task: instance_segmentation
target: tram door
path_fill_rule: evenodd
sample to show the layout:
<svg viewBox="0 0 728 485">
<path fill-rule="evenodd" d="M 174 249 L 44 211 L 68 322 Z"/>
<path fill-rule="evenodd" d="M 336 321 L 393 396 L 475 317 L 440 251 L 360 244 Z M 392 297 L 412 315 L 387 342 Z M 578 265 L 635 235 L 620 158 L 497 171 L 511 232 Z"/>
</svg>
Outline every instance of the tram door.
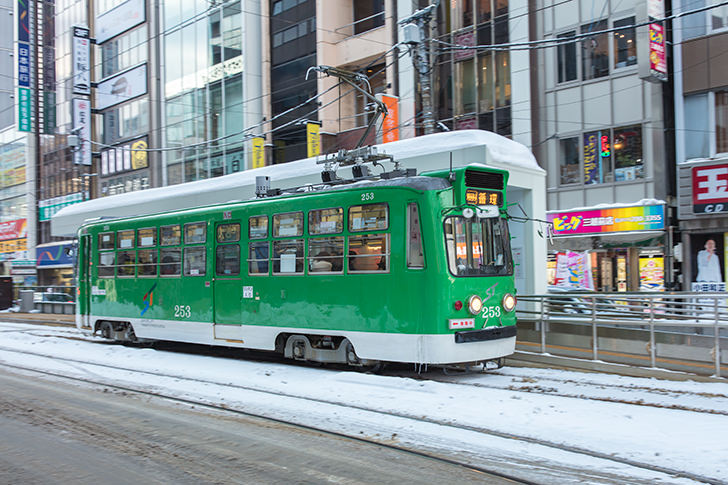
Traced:
<svg viewBox="0 0 728 485">
<path fill-rule="evenodd" d="M 213 280 L 215 339 L 241 340 L 241 311 L 242 297 L 241 264 L 240 225 L 239 221 L 216 223 L 215 234 L 214 254 L 215 262 L 215 272 Z"/>
<path fill-rule="evenodd" d="M 78 298 L 76 303 L 78 307 L 77 313 L 81 316 L 81 324 L 85 327 L 90 325 L 90 318 L 89 316 L 91 312 L 90 305 L 91 279 L 91 235 L 82 235 L 78 247 L 76 256 L 77 274 L 77 287 L 83 291 L 76 291 Z"/>
</svg>

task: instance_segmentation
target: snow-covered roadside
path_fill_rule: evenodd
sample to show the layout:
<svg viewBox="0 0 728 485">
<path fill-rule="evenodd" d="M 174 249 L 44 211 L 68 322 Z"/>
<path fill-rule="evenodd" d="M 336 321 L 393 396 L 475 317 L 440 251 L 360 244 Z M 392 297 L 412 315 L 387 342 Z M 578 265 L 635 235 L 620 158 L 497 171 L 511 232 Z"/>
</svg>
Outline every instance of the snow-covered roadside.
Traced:
<svg viewBox="0 0 728 485">
<path fill-rule="evenodd" d="M 723 480 L 728 474 L 724 459 L 728 454 L 728 416 L 593 401 L 504 390 L 278 364 L 262 363 L 65 340 L 36 334 L 52 335 L 54 330 L 19 324 L 0 324 L 0 347 L 25 350 L 102 364 L 116 363 L 120 367 L 216 382 L 216 385 L 89 366 L 0 351 L 0 362 L 92 377 L 101 376 L 110 381 L 163 389 L 170 395 L 218 402 L 257 413 L 352 434 L 378 435 L 382 438 L 461 456 L 470 454 L 476 463 L 497 463 L 526 474 L 529 468 L 542 482 L 565 483 L 564 475 L 559 476 L 557 469 L 592 470 L 640 481 L 682 481 L 651 472 L 520 441 L 498 438 L 472 431 L 458 431 L 443 426 L 375 415 L 362 409 L 390 411 L 407 416 L 420 416 L 587 449 L 610 455 Z M 655 399 L 654 393 L 671 389 L 728 395 L 728 384 L 682 383 L 568 372 L 520 369 L 507 371 L 519 377 L 570 379 L 577 388 L 615 384 L 632 388 L 633 401 Z M 348 408 L 258 392 L 251 389 L 344 403 Z M 505 377 L 485 375 L 463 377 L 469 382 Z M 705 407 L 706 396 L 701 396 L 695 407 Z"/>
</svg>

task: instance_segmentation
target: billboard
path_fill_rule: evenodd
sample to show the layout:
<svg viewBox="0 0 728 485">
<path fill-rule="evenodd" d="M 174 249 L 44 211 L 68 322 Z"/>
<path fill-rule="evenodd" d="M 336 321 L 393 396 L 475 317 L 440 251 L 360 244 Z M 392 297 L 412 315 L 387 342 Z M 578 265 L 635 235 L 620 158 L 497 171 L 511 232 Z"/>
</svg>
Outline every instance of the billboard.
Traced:
<svg viewBox="0 0 728 485">
<path fill-rule="evenodd" d="M 92 159 L 90 119 L 91 111 L 89 99 L 79 98 L 73 98 L 72 102 L 73 114 L 73 131 L 78 134 L 79 142 L 78 148 L 73 154 L 74 160 L 74 164 L 81 165 L 92 165 Z"/>
<path fill-rule="evenodd" d="M 665 226 L 665 206 L 661 204 L 656 205 L 617 207 L 598 209 L 589 209 L 573 211 L 557 212 L 547 214 L 548 221 L 553 224 L 555 236 L 577 235 L 584 234 L 664 230 Z"/>
<path fill-rule="evenodd" d="M 96 17 L 95 30 L 96 43 L 101 44 L 114 37 L 145 21 L 145 0 L 128 0 L 124 2 Z"/>
<path fill-rule="evenodd" d="M 399 140 L 399 114 L 398 110 L 399 106 L 399 97 L 388 95 L 381 95 L 380 98 L 387 108 L 388 113 L 384 118 L 382 126 L 382 143 L 387 143 Z"/>
<path fill-rule="evenodd" d="M 694 267 L 691 290 L 708 292 L 725 291 L 726 272 L 726 260 L 728 256 L 726 253 L 726 240 L 728 240 L 728 233 L 710 233 L 708 234 L 695 234 L 690 236 L 690 243 L 692 250 L 691 256 Z"/>
<path fill-rule="evenodd" d="M 101 172 L 102 176 L 112 175 L 119 172 L 148 168 L 148 149 L 147 136 L 143 138 L 121 144 L 115 147 L 101 150 Z"/>
<path fill-rule="evenodd" d="M 99 83 L 96 90 L 96 109 L 102 110 L 129 100 L 147 93 L 147 67 L 145 63 L 134 68 L 109 78 Z"/>
<path fill-rule="evenodd" d="M 692 202 L 693 210 L 694 214 L 728 212 L 728 163 L 694 167 L 691 169 L 692 188 Z"/>
</svg>

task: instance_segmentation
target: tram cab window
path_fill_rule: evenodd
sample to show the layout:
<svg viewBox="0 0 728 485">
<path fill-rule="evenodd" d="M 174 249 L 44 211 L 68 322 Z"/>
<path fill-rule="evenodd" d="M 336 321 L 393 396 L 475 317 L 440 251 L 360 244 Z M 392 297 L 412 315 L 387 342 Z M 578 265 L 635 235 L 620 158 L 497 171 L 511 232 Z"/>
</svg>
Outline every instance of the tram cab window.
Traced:
<svg viewBox="0 0 728 485">
<path fill-rule="evenodd" d="M 273 242 L 273 274 L 294 274 L 303 273 L 304 249 L 304 241 L 301 239 L 288 239 Z"/>
<path fill-rule="evenodd" d="M 510 248 L 510 239 L 507 223 L 504 219 L 498 218 L 479 219 L 475 218 L 466 219 L 460 215 L 446 218 L 444 228 L 449 271 L 456 276 L 504 276 L 513 274 L 513 266 Z"/>
<path fill-rule="evenodd" d="M 348 256 L 349 264 L 349 272 L 387 272 L 389 268 L 389 254 L 388 235 L 384 234 L 369 234 L 371 235 L 353 236 L 349 236 L 349 252 Z"/>
<path fill-rule="evenodd" d="M 163 276 L 179 276 L 181 272 L 181 250 L 177 248 L 167 248 L 161 250 L 160 258 L 161 262 L 160 267 L 160 274 Z"/>
<path fill-rule="evenodd" d="M 162 226 L 160 229 L 160 244 L 163 246 L 172 246 L 179 245 L 181 240 L 181 230 L 179 225 L 172 225 L 168 226 Z"/>
<path fill-rule="evenodd" d="M 343 208 L 330 208 L 328 209 L 311 210 L 309 213 L 309 234 L 313 235 L 332 234 L 341 233 L 343 230 Z"/>
<path fill-rule="evenodd" d="M 266 241 L 256 241 L 249 244 L 249 257 L 248 261 L 249 267 L 249 275 L 268 275 L 269 271 L 269 243 Z"/>
<path fill-rule="evenodd" d="M 267 238 L 268 234 L 268 216 L 254 216 L 249 218 L 249 239 L 263 239 Z"/>
<path fill-rule="evenodd" d="M 117 254 L 117 276 L 122 277 L 130 277 L 135 275 L 136 255 L 136 251 L 119 251 Z"/>
<path fill-rule="evenodd" d="M 146 250 L 138 250 L 138 276 L 157 276 L 157 249 L 148 249 Z"/>
<path fill-rule="evenodd" d="M 198 244 L 206 242 L 206 222 L 200 222 L 198 223 L 190 223 L 184 225 L 184 244 Z"/>
<path fill-rule="evenodd" d="M 184 276 L 204 276 L 206 273 L 206 247 L 188 247 L 184 249 Z"/>
<path fill-rule="evenodd" d="M 240 272 L 240 246 L 237 244 L 228 244 L 226 245 L 221 245 L 216 248 L 216 275 L 221 276 L 237 276 Z"/>
<path fill-rule="evenodd" d="M 386 230 L 388 227 L 388 205 L 384 203 L 369 204 L 349 207 L 349 230 L 353 232 L 367 231 Z"/>
<path fill-rule="evenodd" d="M 108 233 L 102 233 L 98 235 L 98 250 L 111 250 L 115 249 L 115 235 L 112 231 Z"/>
<path fill-rule="evenodd" d="M 340 273 L 343 271 L 344 249 L 344 237 L 327 237 L 325 238 L 315 238 L 309 239 L 309 272 L 318 273 Z"/>
<path fill-rule="evenodd" d="M 116 253 L 112 252 L 99 252 L 98 277 L 103 278 L 114 277 L 114 269 L 115 259 Z"/>
<path fill-rule="evenodd" d="M 294 213 L 273 214 L 273 237 L 292 237 L 301 236 L 303 233 L 303 224 L 304 220 L 303 216 L 303 212 L 292 212 Z"/>
<path fill-rule="evenodd" d="M 119 249 L 126 249 L 134 247 L 134 242 L 135 230 L 127 230 L 123 231 L 117 231 L 117 240 Z"/>
<path fill-rule="evenodd" d="M 146 228 L 142 229 L 139 229 L 137 235 L 137 247 L 146 247 L 155 246 L 156 244 L 157 231 L 156 228 Z"/>
</svg>

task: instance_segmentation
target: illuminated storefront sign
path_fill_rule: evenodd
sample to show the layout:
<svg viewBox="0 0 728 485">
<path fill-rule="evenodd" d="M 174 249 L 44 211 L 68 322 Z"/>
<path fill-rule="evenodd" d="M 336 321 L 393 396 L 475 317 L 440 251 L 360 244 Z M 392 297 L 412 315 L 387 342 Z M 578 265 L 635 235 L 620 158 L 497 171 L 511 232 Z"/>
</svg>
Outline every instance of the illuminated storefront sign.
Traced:
<svg viewBox="0 0 728 485">
<path fill-rule="evenodd" d="M 547 215 L 548 219 L 553 225 L 555 236 L 603 233 L 664 230 L 665 226 L 665 208 L 663 204 L 657 205 L 620 207 L 552 213 Z"/>
<path fill-rule="evenodd" d="M 728 163 L 723 164 L 695 167 L 692 168 L 692 196 L 693 212 L 697 214 L 710 213 L 728 212 Z"/>
</svg>

